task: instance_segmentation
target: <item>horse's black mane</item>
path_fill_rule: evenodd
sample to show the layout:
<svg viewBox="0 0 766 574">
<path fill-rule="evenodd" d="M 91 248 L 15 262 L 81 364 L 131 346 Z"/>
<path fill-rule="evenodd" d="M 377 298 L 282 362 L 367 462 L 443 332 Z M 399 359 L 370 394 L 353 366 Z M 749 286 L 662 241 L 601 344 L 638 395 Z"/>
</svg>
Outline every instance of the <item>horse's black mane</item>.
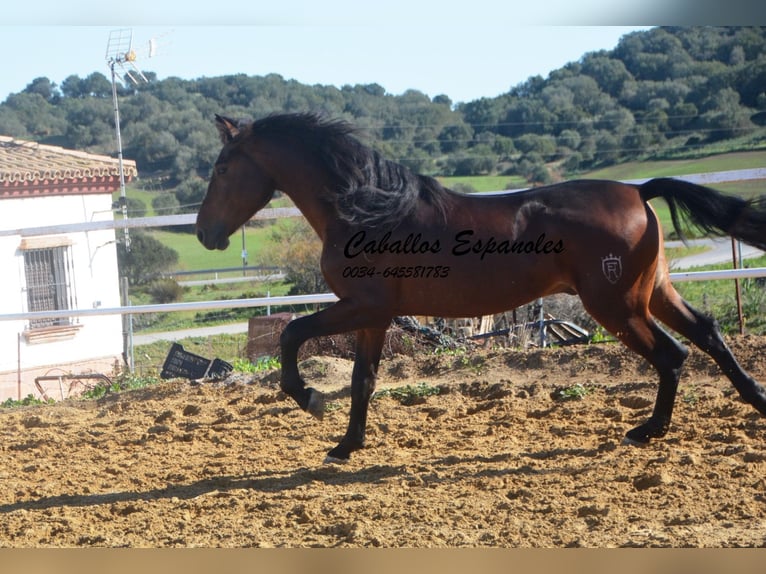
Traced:
<svg viewBox="0 0 766 574">
<path fill-rule="evenodd" d="M 330 191 L 341 218 L 353 225 L 376 226 L 392 225 L 402 221 L 413 212 L 419 200 L 433 205 L 443 213 L 445 197 L 450 193 L 433 178 L 415 174 L 404 166 L 384 158 L 377 152 L 361 143 L 356 135 L 359 131 L 346 121 L 326 118 L 314 113 L 272 115 L 256 121 L 250 127 L 252 137 L 268 137 L 299 142 L 309 150 L 331 174 L 333 185 Z"/>
</svg>

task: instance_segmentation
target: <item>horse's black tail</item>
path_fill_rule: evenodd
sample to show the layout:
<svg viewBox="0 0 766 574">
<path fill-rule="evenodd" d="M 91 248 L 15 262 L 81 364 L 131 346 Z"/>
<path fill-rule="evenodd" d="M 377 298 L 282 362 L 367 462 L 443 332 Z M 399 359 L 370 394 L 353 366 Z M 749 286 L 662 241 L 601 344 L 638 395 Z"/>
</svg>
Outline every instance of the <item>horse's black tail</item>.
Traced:
<svg viewBox="0 0 766 574">
<path fill-rule="evenodd" d="M 641 196 L 645 201 L 659 196 L 668 203 L 674 227 L 679 237 L 684 238 L 681 218 L 707 233 L 724 233 L 755 247 L 766 251 L 766 194 L 747 200 L 734 196 L 725 194 L 713 189 L 681 180 L 669 178 L 657 178 L 649 181 L 638 187 Z"/>
</svg>

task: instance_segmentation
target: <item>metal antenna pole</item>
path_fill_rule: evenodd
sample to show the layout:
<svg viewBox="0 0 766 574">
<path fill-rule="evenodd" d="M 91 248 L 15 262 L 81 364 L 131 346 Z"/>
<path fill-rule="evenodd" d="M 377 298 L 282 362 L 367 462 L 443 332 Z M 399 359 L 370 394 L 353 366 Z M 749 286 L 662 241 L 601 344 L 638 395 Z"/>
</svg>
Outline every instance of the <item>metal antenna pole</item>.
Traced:
<svg viewBox="0 0 766 574">
<path fill-rule="evenodd" d="M 120 196 L 119 203 L 124 221 L 128 219 L 127 201 L 126 194 L 123 159 L 122 143 L 121 138 L 119 111 L 116 84 L 115 62 L 113 59 L 110 64 L 112 83 L 112 93 L 114 110 L 114 114 L 119 172 Z M 124 230 L 125 247 L 126 251 L 130 252 L 130 239 L 127 225 Z"/>
<path fill-rule="evenodd" d="M 120 198 L 119 203 L 124 221 L 128 219 L 126 192 L 124 173 L 122 146 L 121 138 L 119 112 L 116 85 L 115 65 L 116 61 L 112 59 L 109 63 L 112 77 L 112 91 L 118 158 L 120 190 Z M 123 342 L 124 358 L 129 372 L 134 373 L 132 315 L 124 315 L 123 320 Z M 120 284 L 122 297 L 121 306 L 128 306 L 130 302 L 128 291 L 128 277 L 122 277 Z M 124 230 L 125 251 L 130 252 L 130 238 L 127 225 Z"/>
<path fill-rule="evenodd" d="M 111 71 L 112 92 L 119 172 L 119 180 L 120 192 L 119 205 L 124 220 L 127 221 L 128 215 L 120 123 L 115 66 L 119 65 L 125 71 L 125 75 L 134 83 L 138 83 L 137 79 L 123 66 L 130 65 L 143 82 L 148 82 L 147 78 L 135 64 L 136 54 L 132 48 L 132 29 L 120 29 L 111 31 L 107 45 L 106 59 Z M 123 327 L 125 360 L 130 372 L 134 371 L 133 346 L 133 328 L 132 313 L 124 316 Z M 130 306 L 130 300 L 128 294 L 128 277 L 121 277 L 122 306 Z M 128 227 L 124 226 L 124 242 L 126 252 L 130 252 L 131 243 Z M 157 46 L 156 41 L 152 40 L 149 46 L 149 58 L 155 54 Z"/>
</svg>

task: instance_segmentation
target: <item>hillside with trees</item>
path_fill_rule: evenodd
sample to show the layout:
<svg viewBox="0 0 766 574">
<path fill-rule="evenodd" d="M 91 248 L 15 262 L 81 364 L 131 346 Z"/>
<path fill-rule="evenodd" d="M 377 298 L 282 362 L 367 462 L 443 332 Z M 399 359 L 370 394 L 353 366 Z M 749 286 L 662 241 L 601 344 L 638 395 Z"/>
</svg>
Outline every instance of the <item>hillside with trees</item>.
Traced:
<svg viewBox="0 0 766 574">
<path fill-rule="evenodd" d="M 493 174 L 519 175 L 531 183 L 544 183 L 595 168 L 637 159 L 675 158 L 766 147 L 766 28 L 666 27 L 627 34 L 613 50 L 589 53 L 544 77 L 534 76 L 499 96 L 454 105 L 447 94 L 431 98 L 415 89 L 393 96 L 378 84 L 335 86 L 307 85 L 273 74 L 265 76 L 234 75 L 190 80 L 171 78 L 161 80 L 148 72 L 149 83 L 119 85 L 121 129 L 125 157 L 136 160 L 143 190 L 167 192 L 155 195 L 155 209 L 167 213 L 193 209 L 204 193 L 205 183 L 221 145 L 211 121 L 215 112 L 243 118 L 257 118 L 274 112 L 315 111 L 346 118 L 365 130 L 367 141 L 382 153 L 422 173 L 441 176 Z M 0 134 L 97 153 L 116 155 L 111 83 L 100 71 L 83 78 L 71 74 L 58 85 L 44 77 L 33 79 L 22 92 L 10 95 L 0 106 Z"/>
</svg>

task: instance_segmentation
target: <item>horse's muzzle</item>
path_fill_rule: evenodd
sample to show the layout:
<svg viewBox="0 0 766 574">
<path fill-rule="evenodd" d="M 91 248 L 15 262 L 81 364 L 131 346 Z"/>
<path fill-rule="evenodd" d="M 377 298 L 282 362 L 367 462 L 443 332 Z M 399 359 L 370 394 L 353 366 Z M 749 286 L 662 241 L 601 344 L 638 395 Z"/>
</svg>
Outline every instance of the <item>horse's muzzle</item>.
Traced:
<svg viewBox="0 0 766 574">
<path fill-rule="evenodd" d="M 228 236 L 222 228 L 217 226 L 208 231 L 199 227 L 197 229 L 197 238 L 203 246 L 210 250 L 225 250 L 230 244 Z"/>
</svg>

